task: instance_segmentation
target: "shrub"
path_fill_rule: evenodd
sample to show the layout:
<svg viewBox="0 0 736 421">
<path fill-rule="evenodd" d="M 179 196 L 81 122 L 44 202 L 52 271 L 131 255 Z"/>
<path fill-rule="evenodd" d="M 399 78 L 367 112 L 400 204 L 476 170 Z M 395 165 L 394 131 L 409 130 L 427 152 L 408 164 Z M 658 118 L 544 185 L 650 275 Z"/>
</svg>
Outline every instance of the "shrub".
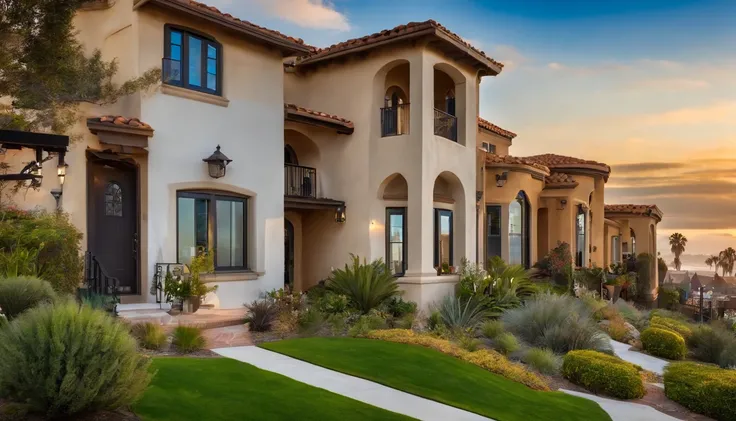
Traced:
<svg viewBox="0 0 736 421">
<path fill-rule="evenodd" d="M 347 311 L 349 306 L 349 301 L 347 296 L 333 293 L 327 291 L 318 301 L 317 306 L 321 312 L 328 315 L 339 314 L 343 313 Z"/>
<path fill-rule="evenodd" d="M 131 329 L 131 333 L 138 341 L 143 348 L 151 350 L 160 350 L 167 341 L 167 337 L 162 327 L 158 324 L 150 322 L 134 324 Z"/>
<path fill-rule="evenodd" d="M 442 324 L 442 320 L 440 312 L 436 310 L 430 312 L 430 314 L 427 319 L 427 328 L 430 330 L 435 330 L 439 328 Z"/>
<path fill-rule="evenodd" d="M 688 317 L 683 314 L 679 312 L 665 309 L 653 309 L 649 314 L 650 319 L 656 316 L 663 318 L 670 319 L 685 323 L 689 322 Z"/>
<path fill-rule="evenodd" d="M 505 355 L 518 351 L 520 347 L 519 343 L 517 339 L 512 333 L 504 332 L 497 336 L 494 342 L 495 348 L 501 353 Z"/>
<path fill-rule="evenodd" d="M 535 268 L 539 269 L 542 274 L 550 277 L 556 284 L 560 285 L 569 286 L 572 270 L 571 263 L 573 260 L 569 243 L 561 242 L 544 257 L 540 261 L 535 264 Z"/>
<path fill-rule="evenodd" d="M 51 302 L 56 298 L 56 294 L 49 283 L 38 278 L 25 276 L 6 279 L 0 279 L 0 308 L 8 320 L 11 321 L 20 314 L 25 311 L 42 303 Z"/>
<path fill-rule="evenodd" d="M 660 286 L 658 289 L 658 305 L 662 308 L 670 310 L 675 310 L 679 306 L 680 300 L 680 294 L 678 290 L 673 288 L 669 288 Z"/>
<path fill-rule="evenodd" d="M 686 324 L 677 320 L 672 319 L 658 316 L 655 316 L 650 319 L 650 326 L 673 331 L 679 334 L 685 339 L 689 338 L 692 333 L 692 329 Z"/>
<path fill-rule="evenodd" d="M 604 310 L 608 308 L 606 302 L 600 299 L 598 292 L 587 290 L 583 290 L 578 293 L 578 297 L 588 308 L 591 313 L 595 313 Z"/>
<path fill-rule="evenodd" d="M 648 324 L 648 320 L 645 315 L 632 304 L 621 299 L 614 304 L 614 306 L 622 317 L 628 322 L 634 326 L 638 329 L 643 329 Z"/>
<path fill-rule="evenodd" d="M 579 284 L 582 284 L 587 290 L 594 291 L 600 291 L 602 284 L 606 282 L 606 273 L 604 268 L 597 267 L 595 264 L 590 268 L 581 268 L 576 273 L 576 278 Z"/>
<path fill-rule="evenodd" d="M 629 336 L 629 330 L 627 327 L 623 318 L 617 318 L 610 320 L 607 328 L 607 332 L 611 338 L 617 341 L 622 342 L 626 340 Z"/>
<path fill-rule="evenodd" d="M 81 298 L 83 304 L 91 307 L 95 309 L 110 312 L 114 311 L 118 302 L 117 298 L 113 296 L 106 295 L 95 293 L 89 291 L 83 294 Z"/>
<path fill-rule="evenodd" d="M 64 300 L 52 305 L 42 305 L 26 312 L 0 331 L 0 395 L 9 400 L 29 404 L 32 410 L 43 414 L 49 418 L 67 416 L 88 410 L 113 409 L 132 404 L 146 388 L 150 380 L 148 359 L 138 353 L 136 341 L 124 326 L 105 313 L 85 306 L 79 306 L 74 300 Z"/>
<path fill-rule="evenodd" d="M 178 350 L 183 353 L 192 353 L 203 349 L 206 345 L 206 340 L 202 335 L 202 331 L 199 327 L 193 326 L 185 326 L 181 325 L 174 328 L 172 343 L 176 348 Z"/>
<path fill-rule="evenodd" d="M 560 357 L 550 350 L 545 348 L 531 348 L 523 354 L 522 359 L 524 362 L 540 373 L 547 375 L 553 375 L 559 373 L 562 362 Z"/>
<path fill-rule="evenodd" d="M 405 301 L 400 297 L 393 297 L 385 303 L 385 311 L 395 318 L 400 318 L 410 314 L 415 314 L 417 310 L 417 303 L 410 301 Z"/>
<path fill-rule="evenodd" d="M 583 387 L 596 394 L 602 394 L 621 399 L 634 399 L 642 397 L 645 393 L 643 381 L 636 366 L 617 357 L 593 351 L 580 350 L 569 352 L 564 358 L 562 366 L 562 375 L 572 382 Z"/>
<path fill-rule="evenodd" d="M 83 266 L 80 245 L 83 236 L 69 220 L 67 215 L 42 211 L 23 212 L 7 210 L 0 212 L 0 274 L 10 277 L 19 276 L 39 276 L 49 282 L 56 291 L 71 294 L 75 293 L 82 278 Z"/>
<path fill-rule="evenodd" d="M 481 344 L 479 340 L 472 336 L 468 334 L 465 334 L 458 336 L 457 341 L 460 347 L 466 351 L 471 352 L 477 351 Z"/>
<path fill-rule="evenodd" d="M 261 300 L 256 300 L 249 304 L 244 305 L 249 311 L 248 321 L 250 330 L 260 332 L 267 331 L 271 329 L 276 319 L 278 312 L 278 308 L 275 302 L 269 299 L 265 299 Z"/>
<path fill-rule="evenodd" d="M 547 294 L 541 294 L 527 301 L 522 307 L 505 312 L 501 318 L 507 330 L 513 333 L 519 338 L 532 346 L 548 348 L 557 353 L 564 353 L 576 349 L 592 349 L 607 352 L 612 352 L 610 343 L 606 335 L 601 332 L 590 316 L 589 310 L 581 301 L 569 296 L 562 296 Z"/>
<path fill-rule="evenodd" d="M 362 315 L 354 325 L 348 330 L 348 335 L 352 337 L 364 337 L 371 331 L 379 329 L 386 329 L 386 320 L 376 314 L 370 314 L 368 315 Z"/>
<path fill-rule="evenodd" d="M 466 300 L 451 295 L 445 297 L 441 303 L 437 308 L 442 322 L 449 330 L 470 330 L 476 327 L 486 318 L 487 314 L 481 300 L 475 298 L 471 298 Z"/>
<path fill-rule="evenodd" d="M 395 278 L 381 259 L 376 260 L 369 264 L 364 260 L 362 264 L 359 257 L 351 254 L 352 266 L 346 264 L 344 269 L 335 269 L 330 276 L 326 284 L 327 288 L 334 293 L 345 295 L 356 309 L 366 315 L 372 309 L 376 308 L 389 299 L 399 294 L 399 288 Z"/>
<path fill-rule="evenodd" d="M 326 322 L 330 329 L 331 334 L 335 336 L 343 334 L 345 332 L 347 324 L 344 315 L 340 314 L 332 314 L 327 316 Z"/>
<path fill-rule="evenodd" d="M 688 362 L 671 363 L 665 368 L 664 377 L 665 393 L 667 397 L 693 411 L 723 421 L 732 421 L 736 420 L 736 375 L 736 370 L 725 370 L 713 366 Z"/>
<path fill-rule="evenodd" d="M 491 339 L 495 339 L 499 335 L 505 331 L 503 324 L 500 320 L 488 320 L 481 325 L 481 331 L 484 337 Z"/>
<path fill-rule="evenodd" d="M 369 332 L 366 337 L 373 339 L 423 346 L 455 357 L 480 367 L 486 370 L 523 384 L 535 390 L 550 390 L 545 381 L 536 374 L 528 370 L 523 366 L 512 362 L 497 352 L 486 349 L 482 349 L 472 352 L 466 351 L 459 346 L 447 340 L 438 338 L 425 334 L 418 334 L 409 330 L 391 329 L 393 330 L 378 330 Z"/>
<path fill-rule="evenodd" d="M 298 325 L 298 329 L 301 334 L 313 334 L 318 331 L 324 323 L 324 319 L 321 313 L 315 307 L 310 307 L 305 310 L 298 313 L 297 323 Z"/>
<path fill-rule="evenodd" d="M 733 360 L 736 359 L 736 355 L 732 355 L 736 345 L 736 337 L 733 333 L 718 326 L 706 326 L 696 327 L 693 331 L 687 342 L 695 358 L 701 361 L 720 365 L 721 367 L 726 368 L 733 364 Z"/>
<path fill-rule="evenodd" d="M 687 351 L 685 344 L 685 340 L 677 333 L 669 330 L 650 327 L 643 331 L 640 338 L 642 343 L 643 349 L 652 355 L 673 360 L 679 360 L 683 359 Z"/>
</svg>

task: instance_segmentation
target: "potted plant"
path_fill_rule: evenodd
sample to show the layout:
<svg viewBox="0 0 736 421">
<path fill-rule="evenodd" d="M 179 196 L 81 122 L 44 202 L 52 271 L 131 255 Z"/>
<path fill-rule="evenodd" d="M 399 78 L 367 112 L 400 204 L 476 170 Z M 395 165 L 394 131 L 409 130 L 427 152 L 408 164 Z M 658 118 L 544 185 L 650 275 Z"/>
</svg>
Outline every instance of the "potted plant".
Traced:
<svg viewBox="0 0 736 421">
<path fill-rule="evenodd" d="M 608 291 L 611 301 L 615 303 L 618 299 L 622 289 L 623 285 L 629 281 L 627 273 L 616 277 L 607 277 L 604 285 Z"/>
<path fill-rule="evenodd" d="M 189 274 L 185 275 L 179 274 L 175 275 L 167 271 L 164 288 L 168 301 L 173 302 L 175 306 L 180 306 L 182 313 L 195 313 L 200 307 L 202 298 L 207 294 L 216 290 L 217 286 L 209 287 L 201 281 L 200 277 L 201 273 L 206 273 L 212 271 L 214 267 L 213 256 L 212 252 L 200 251 L 192 260 L 189 266 Z"/>
</svg>

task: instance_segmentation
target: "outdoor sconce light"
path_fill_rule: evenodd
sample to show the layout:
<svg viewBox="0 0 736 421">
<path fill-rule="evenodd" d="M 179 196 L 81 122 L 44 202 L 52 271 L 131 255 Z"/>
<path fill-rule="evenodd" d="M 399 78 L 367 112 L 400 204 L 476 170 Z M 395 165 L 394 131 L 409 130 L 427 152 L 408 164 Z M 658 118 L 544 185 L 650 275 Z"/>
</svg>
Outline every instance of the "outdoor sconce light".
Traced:
<svg viewBox="0 0 736 421">
<path fill-rule="evenodd" d="M 567 199 L 561 199 L 559 202 L 560 205 L 559 210 L 564 210 L 566 208 L 567 204 Z"/>
<path fill-rule="evenodd" d="M 496 174 L 496 186 L 498 187 L 502 187 L 506 184 L 508 177 L 508 172 L 504 172 L 500 174 Z"/>
<path fill-rule="evenodd" d="M 212 155 L 205 159 L 202 160 L 208 164 L 208 169 L 210 177 L 217 179 L 225 176 L 226 172 L 226 167 L 232 160 L 230 159 L 220 151 L 220 145 L 217 145 L 216 150 Z"/>
<path fill-rule="evenodd" d="M 65 155 L 62 151 L 58 156 L 57 173 L 60 185 L 61 186 L 63 187 L 65 181 L 67 164 L 65 162 Z"/>
<path fill-rule="evenodd" d="M 342 206 L 338 206 L 335 211 L 335 221 L 338 223 L 345 223 L 346 221 L 346 210 L 344 205 Z"/>
<path fill-rule="evenodd" d="M 61 189 L 52 189 L 50 192 L 51 194 L 54 198 L 56 202 L 56 208 L 59 209 L 60 207 L 60 200 L 63 193 Z"/>
</svg>

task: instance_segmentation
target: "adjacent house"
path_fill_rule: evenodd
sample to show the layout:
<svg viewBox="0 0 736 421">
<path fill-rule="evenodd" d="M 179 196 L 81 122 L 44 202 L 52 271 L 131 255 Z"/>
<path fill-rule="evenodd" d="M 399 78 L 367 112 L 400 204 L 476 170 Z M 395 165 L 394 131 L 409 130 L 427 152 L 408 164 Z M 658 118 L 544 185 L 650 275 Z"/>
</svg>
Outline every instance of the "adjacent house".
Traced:
<svg viewBox="0 0 736 421">
<path fill-rule="evenodd" d="M 84 234 L 84 247 L 117 282 L 124 303 L 155 303 L 157 264 L 188 263 L 199 249 L 213 250 L 216 270 L 203 279 L 219 287 L 206 301 L 221 308 L 238 307 L 268 291 L 287 286 L 303 291 L 317 284 L 354 254 L 370 260 L 384 258 L 409 299 L 426 306 L 453 291 L 461 259 L 481 262 L 496 255 L 511 263 L 531 266 L 562 241 L 571 244 L 576 267 L 620 263 L 626 254 L 649 253 L 656 256 L 656 227 L 663 214 L 653 205 L 605 205 L 604 187 L 611 173 L 607 164 L 552 154 L 516 158 L 508 154 L 516 135 L 477 116 L 481 78 L 498 76 L 504 66 L 435 21 L 412 23 L 321 49 L 306 45 L 303 41 L 240 19 L 193 0 L 121 0 L 90 2 L 74 20 L 85 49 L 99 49 L 106 60 L 116 59 L 120 69 L 117 79 L 123 81 L 160 66 L 162 85 L 104 108 L 86 107 L 74 133 L 81 135 L 62 158 L 44 162 L 44 175 L 65 167 L 64 183 L 49 176 L 17 202 L 19 206 L 53 208 L 57 205 L 49 191 L 63 189 L 59 204 Z M 29 152 L 9 151 L 1 158 L 17 167 L 35 159 Z M 656 262 L 654 258 L 653 284 L 656 291 Z"/>
</svg>

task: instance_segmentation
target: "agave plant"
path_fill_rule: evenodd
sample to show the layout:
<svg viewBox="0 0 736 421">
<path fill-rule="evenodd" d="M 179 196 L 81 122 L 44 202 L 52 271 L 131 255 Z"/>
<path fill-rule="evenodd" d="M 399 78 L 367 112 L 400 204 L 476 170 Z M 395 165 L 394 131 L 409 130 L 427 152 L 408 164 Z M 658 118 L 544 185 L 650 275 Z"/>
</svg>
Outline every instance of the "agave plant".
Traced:
<svg viewBox="0 0 736 421">
<path fill-rule="evenodd" d="M 376 308 L 389 299 L 399 294 L 399 285 L 381 258 L 368 264 L 364 258 L 362 264 L 359 256 L 351 254 L 352 265 L 345 264 L 344 269 L 334 269 L 326 283 L 327 289 L 335 293 L 348 297 L 352 306 L 364 314 L 366 314 L 372 309 Z"/>
<path fill-rule="evenodd" d="M 475 328 L 488 317 L 488 312 L 482 301 L 474 296 L 469 299 L 460 298 L 453 295 L 448 295 L 437 307 L 437 311 L 444 325 L 451 330 L 469 330 Z"/>
</svg>

